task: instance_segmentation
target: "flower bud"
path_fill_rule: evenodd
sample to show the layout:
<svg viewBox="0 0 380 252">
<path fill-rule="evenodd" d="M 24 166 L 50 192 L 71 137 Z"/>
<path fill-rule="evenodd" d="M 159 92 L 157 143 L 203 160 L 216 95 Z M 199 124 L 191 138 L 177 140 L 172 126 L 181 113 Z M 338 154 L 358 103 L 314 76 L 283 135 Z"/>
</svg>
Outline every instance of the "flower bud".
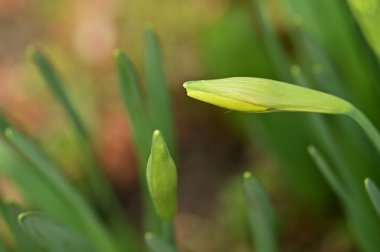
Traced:
<svg viewBox="0 0 380 252">
<path fill-rule="evenodd" d="M 149 189 L 157 214 L 163 219 L 171 221 L 174 217 L 176 209 L 177 202 L 176 202 L 177 180 L 176 167 L 172 158 L 171 157 L 163 137 L 159 131 L 155 130 L 153 134 L 152 144 L 146 172 L 148 189 Z"/>
<path fill-rule="evenodd" d="M 185 82 L 183 86 L 186 90 L 188 96 L 223 108 L 240 111 L 249 112 L 264 112 L 291 111 L 314 112 L 332 114 L 343 114 L 351 111 L 352 105 L 344 100 L 335 96 L 318 91 L 282 82 L 267 79 L 243 77 L 235 77 L 222 79 L 193 81 Z"/>
</svg>

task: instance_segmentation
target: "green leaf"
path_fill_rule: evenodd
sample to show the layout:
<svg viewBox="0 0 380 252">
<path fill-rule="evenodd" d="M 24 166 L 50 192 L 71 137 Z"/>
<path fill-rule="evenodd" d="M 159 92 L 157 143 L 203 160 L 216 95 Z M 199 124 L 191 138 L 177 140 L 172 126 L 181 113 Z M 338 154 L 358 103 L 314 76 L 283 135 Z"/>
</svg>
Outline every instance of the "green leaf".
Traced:
<svg viewBox="0 0 380 252">
<path fill-rule="evenodd" d="M 380 216 L 380 191 L 376 185 L 371 179 L 367 178 L 366 180 L 365 178 L 365 187 L 373 205 L 379 216 Z"/>
<path fill-rule="evenodd" d="M 380 2 L 377 0 L 349 0 L 348 2 L 352 10 L 356 17 L 356 19 L 362 30 L 366 38 L 370 44 L 373 48 L 379 60 L 380 60 L 380 31 L 378 26 L 380 22 Z"/>
<path fill-rule="evenodd" d="M 127 113 L 133 134 L 134 142 L 138 157 L 139 165 L 139 178 L 143 189 L 144 211 L 144 220 L 149 230 L 159 231 L 160 221 L 155 212 L 146 186 L 145 171 L 146 163 L 148 159 L 150 151 L 150 146 L 149 144 L 152 130 L 151 122 L 148 111 L 139 86 L 135 70 L 133 64 L 125 54 L 118 50 L 114 54 L 115 57 L 119 83 L 121 93 Z"/>
<path fill-rule="evenodd" d="M 177 195 L 177 178 L 176 167 L 167 147 L 164 139 L 159 130 L 155 130 L 153 134 L 151 152 L 148 162 L 146 174 L 148 187 L 157 213 L 161 218 L 168 221 L 172 221 L 175 215 L 177 204 L 176 193 Z"/>
<path fill-rule="evenodd" d="M 146 233 L 145 236 L 145 241 L 147 245 L 151 252 L 176 252 L 177 250 L 175 249 L 168 243 L 167 242 L 156 235 L 152 233 Z"/>
<path fill-rule="evenodd" d="M 127 115 L 133 132 L 134 140 L 136 146 L 141 167 L 145 167 L 145 163 L 148 158 L 150 150 L 149 141 L 150 143 L 150 136 L 152 129 L 148 112 L 140 89 L 134 67 L 130 59 L 125 54 L 120 51 L 116 51 L 115 56 L 118 73 L 119 84 L 123 100 L 127 111 Z"/>
<path fill-rule="evenodd" d="M 91 244 L 79 233 L 70 227 L 55 219 L 47 215 L 39 213 L 29 212 L 27 213 L 23 213 L 19 215 L 19 223 L 27 232 L 40 246 L 44 251 L 53 252 L 64 252 L 68 251 L 77 252 L 90 252 L 99 251 Z"/>
<path fill-rule="evenodd" d="M 50 89 L 67 112 L 76 129 L 80 141 L 78 142 L 81 146 L 82 150 L 82 157 L 86 163 L 85 167 L 89 177 L 91 189 L 102 206 L 108 211 L 112 208 L 117 208 L 114 195 L 110 186 L 97 162 L 95 152 L 92 146 L 90 137 L 79 115 L 72 104 L 63 87 L 64 86 L 59 76 L 46 56 L 35 48 L 30 48 L 30 54 L 38 69 L 48 85 Z"/>
<path fill-rule="evenodd" d="M 333 171 L 326 161 L 316 148 L 313 146 L 308 146 L 307 150 L 309 154 L 312 158 L 316 165 L 335 192 L 343 201 L 347 203 L 351 202 L 350 197 L 351 199 L 350 191 L 334 173 Z"/>
<path fill-rule="evenodd" d="M 159 129 L 164 136 L 171 154 L 175 157 L 175 145 L 173 121 L 170 94 L 170 89 L 165 75 L 164 66 L 161 53 L 161 50 L 157 36 L 151 27 L 147 27 L 145 34 L 145 75 L 147 87 L 148 100 L 150 104 L 150 108 L 152 116 L 153 124 L 154 128 Z"/>
<path fill-rule="evenodd" d="M 268 5 L 268 1 L 262 0 L 251 0 L 252 5 L 255 13 L 255 18 L 262 35 L 264 43 L 263 43 L 272 63 L 277 74 L 279 78 L 285 81 L 290 81 L 292 80 L 289 69 L 290 69 L 290 62 L 289 58 L 286 53 L 279 37 L 276 31 L 276 29 L 273 23 L 273 19 L 270 17 Z"/>
<path fill-rule="evenodd" d="M 85 234 L 96 243 L 98 247 L 108 251 L 116 251 L 110 239 L 92 210 L 84 198 L 59 174 L 58 170 L 38 149 L 33 143 L 27 140 L 21 133 L 14 129 L 6 129 L 6 135 L 12 145 L 4 141 L 0 141 L 0 151 L 4 156 L 0 161 L 0 172 L 6 176 L 18 186 L 29 203 L 48 213 L 58 217 L 76 228 Z"/>
<path fill-rule="evenodd" d="M 271 252 L 278 251 L 277 244 L 276 232 L 275 223 L 275 214 L 272 205 L 268 196 L 265 190 L 259 181 L 248 172 L 245 172 L 243 176 L 243 185 L 245 198 L 247 206 L 249 222 L 250 227 L 252 235 L 252 240 L 254 241 L 254 245 L 257 251 L 262 252 Z"/>
<path fill-rule="evenodd" d="M 19 208 L 15 204 L 5 203 L 0 198 L 0 216 L 2 215 L 4 220 L 12 235 L 14 239 L 15 243 L 15 248 L 20 252 L 35 252 L 42 251 L 37 245 L 25 232 L 19 225 L 17 221 L 18 216 L 21 212 Z"/>
<path fill-rule="evenodd" d="M 35 48 L 33 47 L 28 50 L 34 62 L 51 90 L 58 100 L 63 106 L 66 110 L 73 123 L 80 135 L 84 140 L 89 141 L 89 135 L 85 127 L 78 114 L 67 95 L 63 87 L 64 86 L 60 78 L 55 70 L 52 65 L 44 54 Z"/>
</svg>

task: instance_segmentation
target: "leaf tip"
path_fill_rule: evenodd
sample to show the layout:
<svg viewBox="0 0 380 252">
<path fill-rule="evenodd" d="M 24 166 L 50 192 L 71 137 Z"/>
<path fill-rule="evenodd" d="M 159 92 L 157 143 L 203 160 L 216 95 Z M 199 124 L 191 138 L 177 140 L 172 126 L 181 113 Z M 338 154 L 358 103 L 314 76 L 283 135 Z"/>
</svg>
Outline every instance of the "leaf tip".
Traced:
<svg viewBox="0 0 380 252">
<path fill-rule="evenodd" d="M 122 54 L 121 50 L 118 48 L 116 48 L 113 52 L 114 57 L 117 58 L 121 56 Z"/>
<path fill-rule="evenodd" d="M 6 129 L 5 127 L 4 134 L 7 139 L 11 139 L 13 137 L 14 133 L 12 129 L 8 127 Z"/>
<path fill-rule="evenodd" d="M 153 236 L 153 233 L 149 232 L 146 232 L 144 236 L 145 240 L 151 240 L 149 239 L 153 238 L 154 234 Z"/>
<path fill-rule="evenodd" d="M 311 155 L 315 155 L 317 152 L 317 151 L 314 145 L 309 145 L 307 148 L 308 153 Z"/>
<path fill-rule="evenodd" d="M 247 171 L 245 173 L 244 171 L 243 178 L 246 179 L 247 179 L 252 177 L 252 173 Z"/>
</svg>

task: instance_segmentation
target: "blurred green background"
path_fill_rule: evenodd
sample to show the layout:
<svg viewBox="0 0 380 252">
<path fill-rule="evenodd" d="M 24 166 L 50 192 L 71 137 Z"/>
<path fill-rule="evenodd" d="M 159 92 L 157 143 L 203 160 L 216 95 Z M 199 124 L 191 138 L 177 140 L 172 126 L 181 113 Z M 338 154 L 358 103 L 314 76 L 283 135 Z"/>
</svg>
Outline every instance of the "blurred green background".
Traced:
<svg viewBox="0 0 380 252">
<path fill-rule="evenodd" d="M 212 107 L 187 98 L 181 84 L 186 80 L 219 78 L 233 76 L 251 76 L 275 79 L 305 85 L 346 98 L 360 108 L 376 126 L 380 127 L 380 73 L 378 48 L 380 37 L 376 36 L 380 4 L 377 0 L 357 1 L 322 0 L 318 1 L 290 0 L 160 0 L 72 0 L 60 1 L 38 0 L 0 0 L 0 108 L 10 121 L 37 142 L 68 178 L 90 198 L 82 156 L 73 127 L 65 111 L 48 89 L 26 52 L 29 45 L 35 45 L 46 53 L 63 79 L 66 91 L 89 130 L 102 166 L 124 210 L 139 233 L 143 233 L 137 157 L 129 124 L 124 112 L 112 51 L 118 48 L 126 52 L 135 64 L 140 80 L 144 82 L 144 30 L 148 24 L 155 29 L 161 44 L 165 69 L 172 99 L 177 147 L 178 191 L 178 212 L 175 225 L 178 246 L 181 251 L 251 251 L 241 185 L 241 173 L 248 169 L 263 182 L 270 195 L 277 213 L 280 251 L 356 251 L 360 248 L 345 221 L 346 212 L 306 152 L 308 144 L 318 145 L 334 166 L 344 165 L 359 186 L 366 176 L 380 183 L 380 159 L 360 129 L 348 119 L 329 116 L 311 117 L 305 114 L 242 114 Z M 0 196 L 7 201 L 15 201 L 26 209 L 35 209 L 29 205 L 17 186 L 5 177 L 0 176 Z M 322 120 L 329 133 L 322 134 L 318 123 Z M 0 234 L 9 237 L 6 227 L 1 227 Z M 326 135 L 333 143 L 326 143 Z"/>
</svg>

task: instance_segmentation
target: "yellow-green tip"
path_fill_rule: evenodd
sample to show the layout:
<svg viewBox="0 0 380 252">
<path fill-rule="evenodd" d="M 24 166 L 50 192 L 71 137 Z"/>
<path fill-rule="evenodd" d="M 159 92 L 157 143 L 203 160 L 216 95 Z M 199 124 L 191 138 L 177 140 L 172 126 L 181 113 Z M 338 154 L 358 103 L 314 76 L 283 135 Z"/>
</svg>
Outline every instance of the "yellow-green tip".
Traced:
<svg viewBox="0 0 380 252">
<path fill-rule="evenodd" d="M 122 51 L 121 50 L 117 48 L 117 50 L 116 48 L 113 52 L 113 56 L 116 58 L 119 57 L 122 53 Z"/>
<path fill-rule="evenodd" d="M 368 187 L 370 182 L 372 181 L 368 178 L 365 178 L 364 183 L 366 188 L 367 187 Z"/>
<path fill-rule="evenodd" d="M 245 173 L 244 171 L 243 177 L 244 179 L 248 179 L 248 178 L 252 177 L 252 176 L 251 172 L 246 171 Z"/>
</svg>

